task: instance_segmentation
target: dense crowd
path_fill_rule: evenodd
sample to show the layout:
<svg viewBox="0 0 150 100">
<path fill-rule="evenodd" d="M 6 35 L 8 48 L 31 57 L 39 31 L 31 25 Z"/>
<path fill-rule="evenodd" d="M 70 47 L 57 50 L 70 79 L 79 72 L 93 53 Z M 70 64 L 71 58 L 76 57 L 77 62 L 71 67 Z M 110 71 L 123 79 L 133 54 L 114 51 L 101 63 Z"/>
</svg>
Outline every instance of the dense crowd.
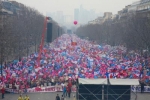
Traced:
<svg viewBox="0 0 150 100">
<path fill-rule="evenodd" d="M 78 38 L 76 35 L 71 35 L 65 34 L 58 38 L 50 44 L 44 46 L 40 62 L 41 66 L 37 67 L 38 62 L 37 61 L 38 54 L 36 53 L 31 54 L 29 57 L 24 57 L 18 60 L 15 60 L 12 62 L 3 66 L 3 76 L 4 77 L 0 76 L 1 83 L 2 81 L 7 86 L 5 87 L 20 89 L 36 87 L 41 85 L 45 86 L 45 83 L 48 87 L 50 85 L 54 85 L 64 83 L 69 80 L 75 83 L 77 78 L 108 78 L 106 77 L 113 78 L 120 78 L 127 79 L 125 78 L 135 79 L 139 79 L 145 83 L 150 85 L 150 67 L 149 63 L 150 61 L 150 57 L 144 57 L 135 52 L 136 51 L 131 52 L 127 52 L 127 49 L 123 46 L 112 46 L 104 44 L 100 45 L 99 45 L 94 42 L 83 39 Z"/>
</svg>

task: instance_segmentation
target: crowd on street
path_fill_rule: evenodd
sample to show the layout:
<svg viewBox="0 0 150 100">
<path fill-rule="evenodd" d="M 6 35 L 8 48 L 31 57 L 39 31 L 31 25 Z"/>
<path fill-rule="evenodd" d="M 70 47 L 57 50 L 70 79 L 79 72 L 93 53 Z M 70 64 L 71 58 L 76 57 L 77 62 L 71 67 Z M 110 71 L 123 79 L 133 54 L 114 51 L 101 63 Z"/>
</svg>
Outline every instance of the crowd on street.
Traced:
<svg viewBox="0 0 150 100">
<path fill-rule="evenodd" d="M 22 57 L 21 59 L 12 61 L 11 63 L 5 64 L 3 66 L 3 76 L 0 76 L 1 85 L 2 84 L 6 84 L 4 85 L 8 88 L 19 89 L 25 89 L 39 86 L 43 86 L 60 85 L 63 83 L 67 82 L 68 80 L 72 82 L 72 84 L 75 84 L 77 79 L 80 78 L 95 78 L 93 79 L 102 78 L 116 78 L 128 79 L 126 78 L 134 79 L 138 79 L 148 85 L 150 84 L 150 57 L 148 56 L 143 56 L 139 54 L 135 51 L 129 52 L 126 47 L 122 46 L 111 46 L 106 44 L 102 44 L 100 45 L 95 42 L 86 40 L 87 39 L 82 39 L 73 34 L 71 35 L 65 34 L 60 37 L 56 39 L 51 43 L 44 46 L 43 49 L 40 61 L 40 65 L 41 66 L 37 67 L 38 61 L 37 63 L 38 53 L 34 53 L 27 57 Z"/>
</svg>

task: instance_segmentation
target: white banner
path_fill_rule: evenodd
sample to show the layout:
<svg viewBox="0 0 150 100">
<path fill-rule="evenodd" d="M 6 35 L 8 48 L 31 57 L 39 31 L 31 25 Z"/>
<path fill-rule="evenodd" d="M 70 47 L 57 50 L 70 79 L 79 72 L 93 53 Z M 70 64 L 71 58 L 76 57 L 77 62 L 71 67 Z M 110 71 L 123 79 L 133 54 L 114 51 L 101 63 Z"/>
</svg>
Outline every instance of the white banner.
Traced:
<svg viewBox="0 0 150 100">
<path fill-rule="evenodd" d="M 57 92 L 62 91 L 62 86 L 50 86 L 46 87 L 41 87 L 31 88 L 27 89 L 27 91 L 25 89 L 21 91 L 25 92 L 26 91 L 26 92 L 29 93 L 44 92 Z M 6 88 L 7 93 L 8 92 L 15 93 L 19 93 L 19 90 Z M 74 87 L 72 87 L 72 92 L 76 92 L 76 88 Z"/>
<path fill-rule="evenodd" d="M 27 93 L 31 93 L 44 92 L 59 92 L 60 91 L 61 93 L 62 89 L 62 86 L 46 86 L 48 87 L 43 87 L 37 88 L 39 87 L 33 88 L 31 88 L 27 89 Z M 139 86 L 131 86 L 131 90 L 134 92 L 141 92 L 141 87 Z M 7 93 L 8 92 L 15 93 L 19 93 L 19 90 L 6 88 Z M 144 92 L 150 92 L 150 86 L 144 86 Z M 76 87 L 72 87 L 72 92 L 76 92 Z M 22 91 L 25 92 L 25 90 Z"/>
<path fill-rule="evenodd" d="M 131 86 L 131 90 L 134 92 L 141 92 L 141 86 Z M 150 86 L 144 86 L 144 92 L 150 92 Z"/>
</svg>

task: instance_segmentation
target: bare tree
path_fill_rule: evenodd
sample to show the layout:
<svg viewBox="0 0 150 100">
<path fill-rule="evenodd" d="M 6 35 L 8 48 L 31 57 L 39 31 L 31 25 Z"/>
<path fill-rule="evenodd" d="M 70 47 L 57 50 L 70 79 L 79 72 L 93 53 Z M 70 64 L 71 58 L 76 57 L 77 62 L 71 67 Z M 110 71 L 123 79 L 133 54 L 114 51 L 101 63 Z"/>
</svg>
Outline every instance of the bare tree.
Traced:
<svg viewBox="0 0 150 100">
<path fill-rule="evenodd" d="M 144 12 L 146 13 L 134 14 L 130 14 L 130 16 L 127 16 L 124 18 L 113 20 L 106 21 L 105 23 L 101 24 L 87 25 L 80 27 L 76 30 L 76 34 L 83 37 L 88 37 L 92 40 L 97 40 L 99 44 L 105 42 L 112 45 L 118 45 L 123 44 L 127 46 L 129 50 L 130 49 L 139 50 L 148 49 L 150 52 L 150 39 L 149 41 L 150 35 L 150 17 L 145 15 L 148 15 L 148 12 Z"/>
<path fill-rule="evenodd" d="M 33 52 L 37 52 L 39 45 L 41 41 L 41 37 L 42 31 L 44 27 L 44 16 L 36 10 L 14 1 L 12 1 L 12 5 L 14 5 L 20 9 L 13 12 L 15 13 L 12 15 L 0 15 L 0 42 L 1 40 L 0 51 L 3 59 L 2 61 L 17 59 L 23 56 L 27 56 L 31 53 Z M 55 21 L 52 21 L 53 25 L 53 40 L 57 38 L 59 36 L 55 34 L 59 33 L 58 32 L 58 23 L 57 25 Z M 0 8 L 2 8 L 1 5 Z M 60 29 L 64 30 L 61 28 L 60 28 Z"/>
</svg>

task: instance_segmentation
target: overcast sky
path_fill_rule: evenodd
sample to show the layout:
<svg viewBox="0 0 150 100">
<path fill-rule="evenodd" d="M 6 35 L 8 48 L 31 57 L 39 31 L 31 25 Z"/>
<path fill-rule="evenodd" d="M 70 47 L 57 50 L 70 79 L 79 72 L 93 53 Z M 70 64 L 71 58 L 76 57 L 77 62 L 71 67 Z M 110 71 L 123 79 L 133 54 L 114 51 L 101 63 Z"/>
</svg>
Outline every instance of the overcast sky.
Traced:
<svg viewBox="0 0 150 100">
<path fill-rule="evenodd" d="M 136 1 L 140 1 L 138 0 L 15 0 L 22 3 L 26 5 L 36 9 L 40 11 L 41 13 L 46 14 L 44 13 L 48 12 L 63 11 L 65 13 L 63 14 L 71 15 L 73 14 L 74 8 L 79 8 L 81 4 L 82 4 L 85 9 L 93 9 L 97 12 L 113 12 L 113 14 L 116 14 L 117 12 L 118 11 L 125 7 L 125 6 L 130 4 Z"/>
</svg>

